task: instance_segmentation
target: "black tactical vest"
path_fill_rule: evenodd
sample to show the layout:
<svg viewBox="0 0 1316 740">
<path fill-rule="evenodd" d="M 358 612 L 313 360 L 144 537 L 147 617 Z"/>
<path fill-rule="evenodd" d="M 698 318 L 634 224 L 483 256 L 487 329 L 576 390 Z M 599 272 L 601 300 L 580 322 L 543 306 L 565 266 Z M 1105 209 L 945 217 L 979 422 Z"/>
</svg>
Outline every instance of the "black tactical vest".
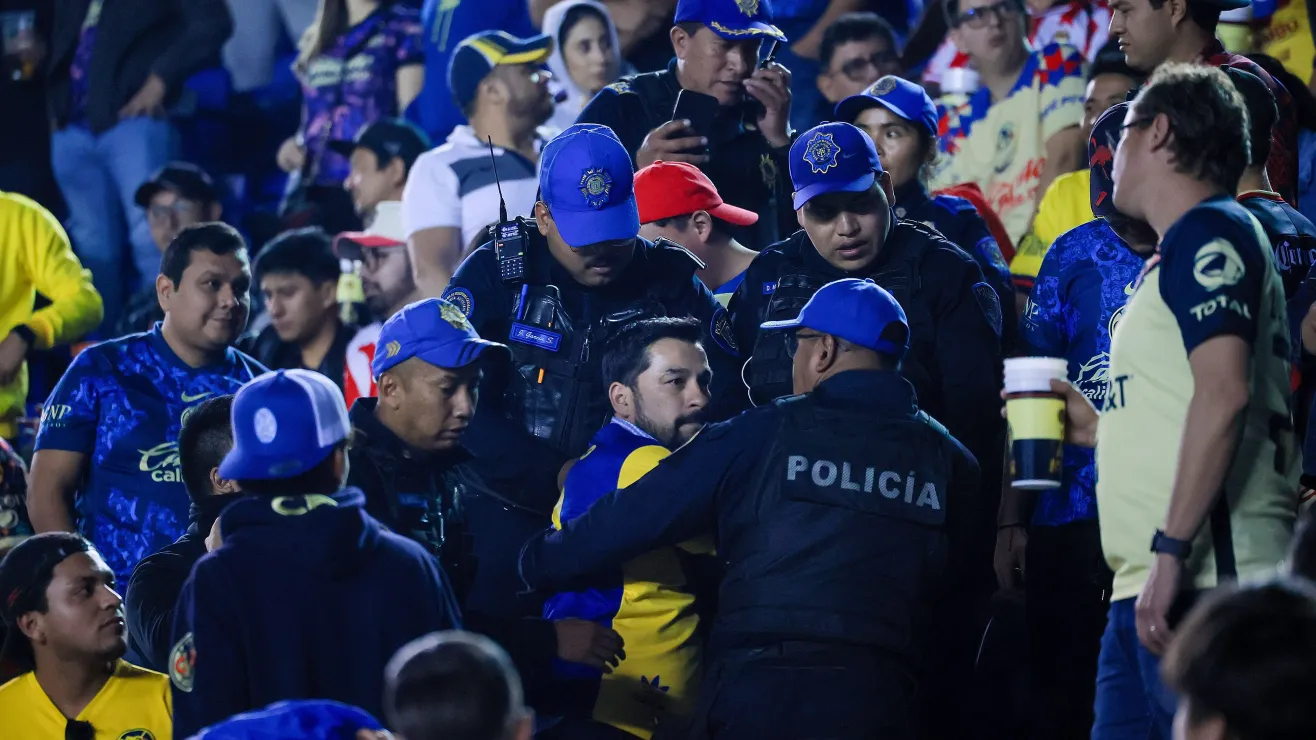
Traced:
<svg viewBox="0 0 1316 740">
<path fill-rule="evenodd" d="M 778 400 L 782 415 L 776 440 L 756 473 L 752 491 L 737 510 L 723 514 L 721 549 L 733 559 L 720 592 L 718 628 L 739 636 L 764 635 L 774 639 L 836 641 L 880 647 L 907 655 L 914 650 L 916 623 L 945 568 L 947 508 L 953 458 L 945 430 L 924 414 L 903 418 L 876 418 L 865 412 L 820 407 L 807 395 Z"/>
<path fill-rule="evenodd" d="M 870 278 L 891 293 L 905 311 L 912 328 L 917 325 L 931 326 L 931 316 L 912 298 L 920 286 L 919 266 L 925 251 L 926 241 L 905 233 L 901 238 L 889 238 L 869 273 L 847 276 Z M 755 406 L 792 393 L 792 361 L 787 352 L 785 330 L 759 330 L 745 377 Z M 771 296 L 761 322 L 784 320 L 797 317 L 803 307 L 820 287 L 838 278 L 811 266 L 799 252 L 791 251 L 780 264 L 776 287 Z M 914 385 L 918 398 L 931 400 L 938 395 L 932 382 L 936 354 L 929 345 L 935 338 L 920 336 L 911 330 L 911 350 L 902 364 L 902 375 Z M 926 234 L 930 233 L 922 226 L 902 222 L 901 226 Z M 800 249 L 815 249 L 802 232 L 797 238 L 804 239 Z"/>
<path fill-rule="evenodd" d="M 513 374 L 507 386 L 506 409 L 530 434 L 549 443 L 565 455 L 576 456 L 584 452 L 592 435 L 607 421 L 612 412 L 602 377 L 601 359 L 608 343 L 627 323 L 646 318 L 688 315 L 694 274 L 703 264 L 688 251 L 661 241 L 649 251 L 644 290 L 628 298 L 606 297 L 603 291 L 583 292 L 582 310 L 573 315 L 567 310 L 558 286 L 525 284 L 523 294 L 514 294 L 507 343 L 513 355 Z"/>
</svg>

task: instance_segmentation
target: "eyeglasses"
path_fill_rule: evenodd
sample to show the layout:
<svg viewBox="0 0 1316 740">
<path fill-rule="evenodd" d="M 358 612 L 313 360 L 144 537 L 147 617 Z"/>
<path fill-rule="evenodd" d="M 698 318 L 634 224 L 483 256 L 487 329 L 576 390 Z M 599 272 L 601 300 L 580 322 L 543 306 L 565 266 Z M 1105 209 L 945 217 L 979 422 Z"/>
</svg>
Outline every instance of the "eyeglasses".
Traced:
<svg viewBox="0 0 1316 740">
<path fill-rule="evenodd" d="M 169 205 L 162 205 L 152 204 L 147 210 L 149 220 L 161 221 L 174 217 L 183 218 L 194 213 L 199 204 L 195 201 L 179 198 Z"/>
<path fill-rule="evenodd" d="M 1023 4 L 1018 0 L 1003 0 L 992 5 L 967 10 L 957 15 L 954 19 L 954 25 L 958 26 L 962 25 L 972 29 L 982 29 L 989 25 L 991 16 L 995 15 L 999 22 L 1003 23 L 1018 16 L 1023 13 Z"/>
<path fill-rule="evenodd" d="M 1122 142 L 1130 129 L 1142 129 L 1151 125 L 1155 121 L 1154 117 L 1143 117 L 1145 118 L 1136 119 L 1127 123 L 1122 124 L 1119 129 L 1120 131 L 1120 139 Z"/>
<path fill-rule="evenodd" d="M 871 75 L 870 70 L 880 71 L 886 66 L 899 63 L 901 57 L 895 51 L 885 50 L 866 57 L 861 57 L 849 60 L 839 68 L 839 72 L 853 82 L 865 82 Z"/>
<path fill-rule="evenodd" d="M 799 349 L 800 342 L 822 338 L 823 334 L 806 334 L 797 331 L 785 334 L 785 340 L 787 355 L 793 360 Z"/>
</svg>

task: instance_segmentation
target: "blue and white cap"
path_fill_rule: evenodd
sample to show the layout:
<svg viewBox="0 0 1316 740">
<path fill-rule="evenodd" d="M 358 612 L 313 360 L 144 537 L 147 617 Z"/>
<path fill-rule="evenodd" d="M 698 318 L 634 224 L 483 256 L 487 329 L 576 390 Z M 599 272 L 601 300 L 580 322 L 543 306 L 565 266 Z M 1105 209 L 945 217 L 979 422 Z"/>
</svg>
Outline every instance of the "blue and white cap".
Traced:
<svg viewBox="0 0 1316 740">
<path fill-rule="evenodd" d="M 309 470 L 326 459 L 338 444 L 349 437 L 351 427 L 342 393 L 336 385 L 322 374 L 304 369 L 291 369 L 264 373 L 245 384 L 236 392 L 231 412 L 234 446 L 219 466 L 219 476 L 232 480 L 265 480 L 291 478 Z"/>
</svg>

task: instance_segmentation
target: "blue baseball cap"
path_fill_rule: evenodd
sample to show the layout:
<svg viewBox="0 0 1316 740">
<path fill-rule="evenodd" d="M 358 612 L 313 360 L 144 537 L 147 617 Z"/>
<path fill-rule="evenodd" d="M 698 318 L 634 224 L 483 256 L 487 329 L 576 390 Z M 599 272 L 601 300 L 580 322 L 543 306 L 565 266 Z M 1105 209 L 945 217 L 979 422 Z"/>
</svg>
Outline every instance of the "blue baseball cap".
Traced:
<svg viewBox="0 0 1316 740">
<path fill-rule="evenodd" d="M 553 42 L 551 35 L 543 34 L 522 39 L 502 31 L 486 31 L 471 35 L 461 41 L 453 52 L 449 62 L 447 80 L 450 92 L 457 107 L 461 109 L 475 98 L 480 82 L 498 65 L 544 64 L 552 54 Z"/>
<path fill-rule="evenodd" d="M 234 446 L 219 466 L 220 477 L 232 480 L 266 480 L 290 478 L 305 472 L 326 459 L 338 443 L 348 438 L 351 428 L 342 392 L 333 382 L 320 373 L 302 369 L 270 371 L 244 384 L 235 394 L 231 414 Z"/>
<path fill-rule="evenodd" d="M 325 700 L 291 700 L 272 704 L 264 709 L 239 714 L 192 735 L 192 740 L 278 740 L 295 737 L 310 740 L 353 740 L 359 730 L 382 730 L 382 724 L 364 710 L 337 702 Z"/>
<path fill-rule="evenodd" d="M 722 38 L 733 40 L 742 40 L 748 38 L 771 38 L 783 42 L 787 41 L 785 34 L 772 23 L 773 15 L 769 0 L 678 0 L 674 22 L 677 24 L 691 22 L 703 24 Z"/>
<path fill-rule="evenodd" d="M 901 118 L 922 127 L 933 137 L 937 135 L 939 119 L 935 103 L 920 85 L 892 75 L 882 77 L 862 93 L 848 97 L 836 105 L 834 112 L 836 119 L 853 123 L 863 110 L 880 105 Z"/>
<path fill-rule="evenodd" d="M 439 298 L 429 298 L 410 304 L 388 319 L 381 328 L 371 366 L 372 375 L 377 378 L 386 371 L 410 358 L 416 357 L 429 364 L 443 368 L 459 368 L 474 362 L 490 349 L 504 354 L 510 351 L 505 345 L 481 339 L 461 309 L 454 303 Z"/>
<path fill-rule="evenodd" d="M 866 133 L 849 123 L 832 122 L 817 126 L 801 134 L 792 145 L 789 154 L 789 170 L 794 189 L 793 208 L 798 209 L 815 196 L 835 192 L 861 192 L 869 189 L 882 169 L 874 143 Z"/>
<path fill-rule="evenodd" d="M 903 356 L 908 347 L 909 331 L 905 312 L 893 296 L 870 279 L 847 278 L 832 282 L 819 289 L 803 308 L 796 319 L 766 322 L 760 325 L 764 330 L 807 328 L 843 339 L 857 346 L 892 355 Z M 883 335 L 892 324 L 899 324 L 903 329 L 899 343 Z"/>
<path fill-rule="evenodd" d="M 638 209 L 634 195 L 634 175 L 631 157 L 611 128 L 602 125 L 578 123 L 570 126 L 544 146 L 541 156 L 540 187 L 541 199 L 547 205 L 564 241 L 574 249 L 600 242 L 637 238 L 640 226 Z"/>
</svg>

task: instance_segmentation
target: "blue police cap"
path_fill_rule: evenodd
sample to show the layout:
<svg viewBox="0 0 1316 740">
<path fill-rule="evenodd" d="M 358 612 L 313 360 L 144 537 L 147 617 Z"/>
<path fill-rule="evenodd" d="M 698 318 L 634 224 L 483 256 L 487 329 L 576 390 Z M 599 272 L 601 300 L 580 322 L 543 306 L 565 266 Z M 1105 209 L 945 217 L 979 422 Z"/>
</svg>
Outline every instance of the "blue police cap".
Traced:
<svg viewBox="0 0 1316 740">
<path fill-rule="evenodd" d="M 798 209 L 815 196 L 835 192 L 861 192 L 869 189 L 882 169 L 874 143 L 866 133 L 851 124 L 833 122 L 814 127 L 800 135 L 792 145 L 789 154 L 789 169 L 794 191 L 793 208 Z"/>
<path fill-rule="evenodd" d="M 862 93 L 848 97 L 836 105 L 834 115 L 837 120 L 853 123 L 863 110 L 879 105 L 889 110 L 897 116 L 923 128 L 931 136 L 937 136 L 939 118 L 935 103 L 920 85 L 895 76 L 888 75 L 881 78 Z"/>
<path fill-rule="evenodd" d="M 460 308 L 445 299 L 429 298 L 408 305 L 385 322 L 376 343 L 376 350 L 371 366 L 372 376 L 377 377 L 389 369 L 413 357 L 440 368 L 458 368 L 474 362 L 490 350 L 505 353 L 509 350 L 505 345 L 481 339 Z"/>
<path fill-rule="evenodd" d="M 722 38 L 733 40 L 741 40 L 749 38 L 771 38 L 783 42 L 787 41 L 785 34 L 773 24 L 773 16 L 769 0 L 678 0 L 674 23 L 678 24 L 690 22 L 703 24 Z"/>
<path fill-rule="evenodd" d="M 544 146 L 541 156 L 540 187 L 542 201 L 547 205 L 562 238 L 570 246 L 576 249 L 599 242 L 632 239 L 638 236 L 640 224 L 637 204 L 634 195 L 634 173 L 631 157 L 611 128 L 602 125 L 578 123 L 570 126 Z"/>
<path fill-rule="evenodd" d="M 857 346 L 900 357 L 907 351 L 909 334 L 906 314 L 893 296 L 870 279 L 847 278 L 832 282 L 819 289 L 794 319 L 767 322 L 760 325 L 764 330 L 807 328 L 843 339 Z M 905 328 L 898 343 L 883 335 L 893 323 Z"/>
</svg>

